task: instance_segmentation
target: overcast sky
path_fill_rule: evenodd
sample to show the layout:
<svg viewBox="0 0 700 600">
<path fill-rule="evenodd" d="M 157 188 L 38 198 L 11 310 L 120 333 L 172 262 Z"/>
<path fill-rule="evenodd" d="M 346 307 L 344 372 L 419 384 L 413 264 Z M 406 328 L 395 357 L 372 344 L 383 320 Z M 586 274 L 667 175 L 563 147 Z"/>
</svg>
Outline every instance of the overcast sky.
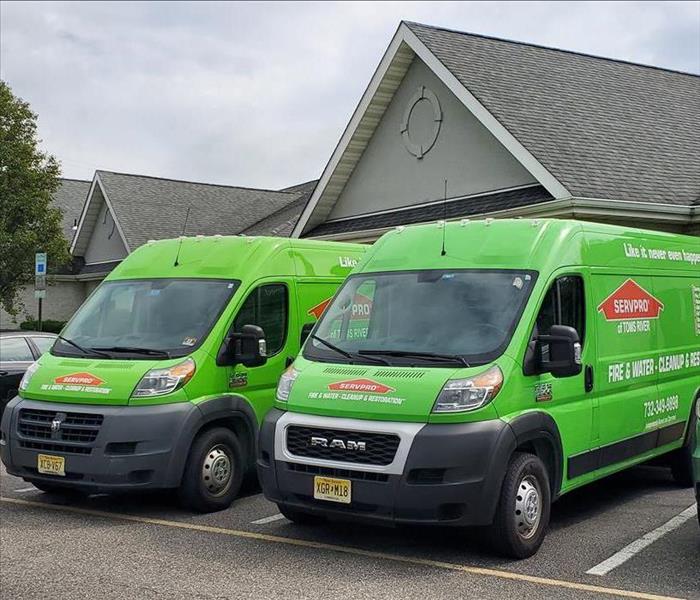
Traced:
<svg viewBox="0 0 700 600">
<path fill-rule="evenodd" d="M 319 176 L 401 19 L 541 44 L 691 72 L 700 73 L 700 2 L 557 3 L 553 2 L 393 3 L 201 3 L 60 3 L 2 2 L 0 9 L 0 76 L 39 114 L 39 129 L 45 148 L 61 161 L 65 177 L 90 179 L 96 168 L 198 181 L 278 189 Z"/>
</svg>

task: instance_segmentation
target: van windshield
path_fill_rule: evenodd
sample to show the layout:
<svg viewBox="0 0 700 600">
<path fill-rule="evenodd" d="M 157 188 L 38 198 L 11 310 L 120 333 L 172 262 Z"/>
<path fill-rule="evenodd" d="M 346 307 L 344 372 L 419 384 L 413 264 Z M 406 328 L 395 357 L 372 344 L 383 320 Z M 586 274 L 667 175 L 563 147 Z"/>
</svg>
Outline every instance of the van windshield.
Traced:
<svg viewBox="0 0 700 600">
<path fill-rule="evenodd" d="M 450 367 L 483 364 L 499 356 L 508 344 L 533 287 L 537 274 L 533 271 L 489 270 L 427 270 L 418 271 L 356 275 L 349 278 L 324 313 L 315 331 L 305 345 L 304 356 L 310 359 L 337 362 L 382 363 L 399 365 L 422 364 Z"/>
<path fill-rule="evenodd" d="M 52 353 L 60 355 L 82 356 L 87 355 L 106 358 L 167 358 L 187 355 L 203 342 L 238 286 L 239 281 L 196 279 L 154 279 L 140 280 L 109 281 L 101 284 L 76 313 L 55 344 Z"/>
</svg>

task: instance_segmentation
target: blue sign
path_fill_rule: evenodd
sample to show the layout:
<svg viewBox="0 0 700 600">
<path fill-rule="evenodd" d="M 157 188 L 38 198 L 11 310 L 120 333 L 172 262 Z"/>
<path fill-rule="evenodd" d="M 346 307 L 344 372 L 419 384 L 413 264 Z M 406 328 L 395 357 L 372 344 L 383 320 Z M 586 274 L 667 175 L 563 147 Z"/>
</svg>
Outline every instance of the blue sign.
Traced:
<svg viewBox="0 0 700 600">
<path fill-rule="evenodd" d="M 36 253 L 35 258 L 35 290 L 40 291 L 46 289 L 47 253 Z M 42 298 L 45 296 L 37 296 Z"/>
<path fill-rule="evenodd" d="M 46 275 L 47 257 L 46 253 L 36 253 L 35 258 L 35 275 Z"/>
</svg>

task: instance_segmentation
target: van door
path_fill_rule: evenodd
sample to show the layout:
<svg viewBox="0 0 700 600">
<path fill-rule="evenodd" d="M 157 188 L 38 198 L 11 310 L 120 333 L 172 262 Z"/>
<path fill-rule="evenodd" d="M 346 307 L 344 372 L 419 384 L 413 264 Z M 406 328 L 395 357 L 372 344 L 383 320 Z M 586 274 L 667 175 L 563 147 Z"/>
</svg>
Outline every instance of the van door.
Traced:
<svg viewBox="0 0 700 600">
<path fill-rule="evenodd" d="M 653 294 L 664 307 L 656 323 L 658 344 L 655 358 L 658 374 L 658 402 L 645 405 L 645 430 L 657 429 L 664 431 L 657 443 L 659 447 L 682 438 L 691 415 L 693 403 L 700 388 L 700 276 L 668 275 L 653 276 Z"/>
<path fill-rule="evenodd" d="M 654 296 L 652 277 L 638 275 L 620 274 L 598 271 L 591 276 L 596 337 L 598 350 L 595 383 L 596 394 L 599 402 L 598 437 L 596 447 L 586 459 L 578 461 L 577 469 L 581 474 L 611 467 L 640 456 L 651 450 L 655 441 L 643 434 L 649 430 L 645 411 L 657 401 L 656 351 L 658 343 L 658 321 L 662 308 Z"/>
<path fill-rule="evenodd" d="M 256 367 L 247 367 L 240 365 L 228 366 L 229 390 L 234 391 L 238 390 L 248 398 L 260 421 L 273 404 L 277 384 L 280 376 L 298 348 L 298 342 L 290 332 L 290 316 L 296 308 L 291 281 L 281 280 L 277 281 L 261 283 L 251 290 L 239 309 L 230 331 L 240 332 L 244 325 L 256 325 L 262 328 L 265 334 L 268 358 L 266 364 Z"/>
<path fill-rule="evenodd" d="M 595 344 L 588 322 L 586 295 L 587 287 L 583 272 L 558 275 L 552 282 L 542 302 L 532 334 L 532 341 L 539 335 L 546 335 L 553 325 L 564 325 L 572 327 L 577 331 L 582 347 L 582 362 L 585 368 L 577 375 L 557 378 L 548 372 L 532 377 L 533 391 L 533 400 L 535 407 L 548 412 L 555 420 L 560 432 L 563 450 L 564 475 L 563 482 L 565 487 L 567 480 L 571 478 L 566 468 L 568 458 L 589 451 L 592 441 L 594 400 L 586 381 L 590 364 L 595 353 Z M 530 342 L 530 353 L 534 348 L 534 342 Z M 545 354 L 548 350 L 546 346 L 541 349 Z"/>
</svg>

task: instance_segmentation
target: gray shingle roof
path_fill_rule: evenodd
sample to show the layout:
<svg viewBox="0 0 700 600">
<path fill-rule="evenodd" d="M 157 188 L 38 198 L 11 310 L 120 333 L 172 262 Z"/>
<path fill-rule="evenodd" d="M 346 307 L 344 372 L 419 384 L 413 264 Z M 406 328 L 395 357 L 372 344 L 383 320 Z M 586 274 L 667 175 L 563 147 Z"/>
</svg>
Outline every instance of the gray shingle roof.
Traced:
<svg viewBox="0 0 700 600">
<path fill-rule="evenodd" d="M 289 237 L 317 184 L 318 179 L 307 182 L 286 188 L 280 191 L 288 192 L 298 194 L 297 199 L 285 207 L 272 214 L 267 216 L 244 231 L 245 235 L 269 235 L 283 237 Z"/>
<path fill-rule="evenodd" d="M 541 186 L 538 185 L 520 189 L 468 197 L 456 200 L 403 210 L 386 212 L 368 216 L 323 223 L 311 231 L 308 235 L 319 236 L 360 231 L 367 231 L 395 226 L 429 222 L 444 219 L 451 219 L 485 214 L 503 210 L 538 204 L 552 200 L 552 196 Z"/>
<path fill-rule="evenodd" d="M 63 216 L 62 221 L 62 227 L 65 238 L 69 242 L 71 241 L 74 233 L 72 229 L 74 221 L 79 219 L 85 201 L 91 185 L 91 181 L 61 178 L 59 187 L 53 195 L 52 200 L 53 204 L 61 210 Z"/>
<path fill-rule="evenodd" d="M 132 250 L 151 239 L 160 239 L 176 237 L 182 234 L 187 208 L 191 207 L 185 235 L 238 234 L 267 216 L 288 206 L 299 198 L 298 192 L 288 192 L 190 182 L 103 171 L 97 172 L 129 245 Z"/>
<path fill-rule="evenodd" d="M 405 23 L 411 30 L 462 84 L 575 196 L 685 205 L 696 203 L 700 193 L 700 76 L 432 27 L 415 23 Z"/>
</svg>

